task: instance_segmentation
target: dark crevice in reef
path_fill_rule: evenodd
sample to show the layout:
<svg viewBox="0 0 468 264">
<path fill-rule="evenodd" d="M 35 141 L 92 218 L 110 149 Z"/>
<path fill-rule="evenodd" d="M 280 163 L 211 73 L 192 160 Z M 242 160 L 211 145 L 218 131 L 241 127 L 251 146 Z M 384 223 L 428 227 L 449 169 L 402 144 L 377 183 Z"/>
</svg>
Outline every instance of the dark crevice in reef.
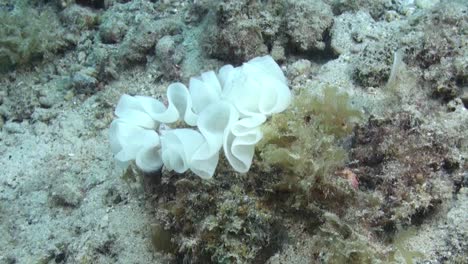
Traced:
<svg viewBox="0 0 468 264">
<path fill-rule="evenodd" d="M 105 6 L 105 1 L 103 0 L 76 0 L 76 3 L 80 5 L 89 7 L 99 9 L 103 9 Z"/>
</svg>

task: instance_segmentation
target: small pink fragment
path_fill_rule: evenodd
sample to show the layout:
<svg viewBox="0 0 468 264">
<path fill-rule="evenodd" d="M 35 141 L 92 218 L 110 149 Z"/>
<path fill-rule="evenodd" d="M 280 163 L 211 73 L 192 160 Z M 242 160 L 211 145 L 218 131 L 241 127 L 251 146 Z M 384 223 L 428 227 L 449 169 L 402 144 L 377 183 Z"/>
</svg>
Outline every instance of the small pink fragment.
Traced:
<svg viewBox="0 0 468 264">
<path fill-rule="evenodd" d="M 356 190 L 357 190 L 359 185 L 359 181 L 357 176 L 351 169 L 347 168 L 343 169 L 343 170 L 338 172 L 338 175 L 342 176 L 343 178 L 347 179 L 351 186 Z"/>
</svg>

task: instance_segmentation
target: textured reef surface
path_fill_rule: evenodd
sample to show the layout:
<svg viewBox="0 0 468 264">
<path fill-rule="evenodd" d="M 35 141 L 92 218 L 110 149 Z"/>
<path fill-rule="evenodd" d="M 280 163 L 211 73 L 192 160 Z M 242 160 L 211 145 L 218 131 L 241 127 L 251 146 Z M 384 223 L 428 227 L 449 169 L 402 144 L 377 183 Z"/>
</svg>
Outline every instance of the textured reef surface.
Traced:
<svg viewBox="0 0 468 264">
<path fill-rule="evenodd" d="M 468 4 L 465 0 L 238 0 L 0 0 L 0 263 L 266 263 L 270 264 L 357 263 L 466 263 L 468 252 Z M 252 58 L 270 55 L 285 75 L 291 94 L 290 106 L 285 110 L 269 115 L 257 129 L 262 136 L 255 146 L 250 171 L 238 173 L 221 154 L 214 173 L 205 179 L 190 171 L 177 173 L 165 167 L 150 173 L 141 171 L 133 162 L 124 169 L 116 165 L 109 140 L 109 129 L 117 103 L 122 94 L 149 96 L 167 105 L 166 93 L 170 84 L 179 82 L 188 86 L 192 77 L 208 71 L 217 72 L 224 65 L 241 66 Z M 151 128 L 160 133 L 186 126 L 182 121 Z M 246 90 L 245 100 L 249 101 L 258 92 Z M 233 99 L 243 103 L 241 93 Z M 269 89 L 255 84 L 252 89 Z"/>
</svg>

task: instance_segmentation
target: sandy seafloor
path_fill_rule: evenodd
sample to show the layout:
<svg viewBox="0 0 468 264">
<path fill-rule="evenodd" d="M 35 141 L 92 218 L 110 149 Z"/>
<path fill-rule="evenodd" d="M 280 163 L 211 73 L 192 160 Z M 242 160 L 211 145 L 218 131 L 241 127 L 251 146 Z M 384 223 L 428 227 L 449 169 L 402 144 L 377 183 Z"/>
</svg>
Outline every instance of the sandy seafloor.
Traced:
<svg viewBox="0 0 468 264">
<path fill-rule="evenodd" d="M 122 170 L 116 166 L 109 144 L 108 130 L 118 98 L 124 93 L 148 95 L 164 99 L 166 86 L 175 81 L 188 82 L 189 78 L 207 70 L 216 70 L 224 64 L 239 64 L 253 57 L 269 53 L 280 63 L 293 92 L 303 86 L 317 95 L 324 84 L 336 86 L 351 96 L 354 106 L 365 114 L 364 125 L 369 115 L 386 118 L 396 112 L 404 111 L 421 120 L 422 142 L 438 141 L 454 159 L 435 157 L 432 163 L 455 164 L 449 168 L 435 169 L 427 180 L 432 189 L 422 199 L 415 186 L 408 186 L 406 200 L 394 202 L 392 235 L 381 236 L 355 215 L 345 211 L 340 217 L 383 258 L 367 259 L 364 263 L 468 263 L 468 78 L 468 3 L 464 1 L 278 1 L 304 5 L 288 15 L 299 14 L 296 21 L 275 17 L 269 8 L 250 11 L 249 15 L 243 15 L 251 4 L 266 5 L 268 1 L 239 1 L 236 11 L 220 11 L 221 1 L 59 1 L 35 1 L 33 9 L 50 8 L 58 24 L 55 38 L 64 37 L 64 47 L 51 51 L 46 48 L 39 51 L 40 59 L 21 59 L 0 76 L 0 263 L 192 263 L 189 257 L 184 258 L 156 250 L 152 239 L 154 226 L 162 219 L 159 211 L 165 197 L 149 188 L 155 175 L 143 175 L 135 183 L 124 179 Z M 291 218 L 284 227 L 289 238 L 260 261 L 268 263 L 354 263 L 351 256 L 335 259 L 326 255 L 331 247 L 318 248 L 316 232 L 307 233 Z M 232 26 L 230 20 L 241 19 L 251 27 L 258 26 L 263 39 L 236 40 L 235 30 L 243 31 L 244 24 Z M 398 177 L 401 167 L 398 160 L 388 163 L 384 160 L 378 177 Z M 405 49 L 402 63 L 398 68 L 398 84 L 388 84 L 398 48 Z M 363 176 L 363 185 L 355 188 L 356 195 L 372 194 L 372 189 L 364 184 L 373 181 Z M 13 12 L 15 1 L 1 0 L 3 12 Z M 161 32 L 154 30 L 146 37 L 138 33 L 152 27 L 166 27 L 164 23 L 171 24 Z M 206 40 L 204 35 L 217 25 L 219 36 Z M 287 20 L 286 34 L 272 25 L 283 22 Z M 314 14 L 318 17 L 302 23 L 300 15 Z M 355 211 L 366 217 L 366 207 L 356 205 Z M 359 181 L 360 175 L 356 165 L 350 165 Z M 311 3 L 322 6 L 307 13 Z M 439 39 L 430 37 L 430 31 L 436 32 L 434 36 L 448 35 Z M 442 24 L 430 26 L 436 16 Z M 416 180 L 426 176 L 424 167 Z M 202 259 L 194 258 L 193 263 L 207 263 Z M 247 258 L 246 263 L 261 263 Z M 234 257 L 224 263 L 235 263 Z M 307 34 L 322 35 L 311 38 Z"/>
</svg>

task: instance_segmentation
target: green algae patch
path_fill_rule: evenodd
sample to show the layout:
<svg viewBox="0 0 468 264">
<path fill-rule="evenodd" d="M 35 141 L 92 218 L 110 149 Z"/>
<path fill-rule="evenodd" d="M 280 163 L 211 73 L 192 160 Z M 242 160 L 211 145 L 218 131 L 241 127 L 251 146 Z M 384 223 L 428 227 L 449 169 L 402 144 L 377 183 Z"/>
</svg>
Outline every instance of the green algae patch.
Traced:
<svg viewBox="0 0 468 264">
<path fill-rule="evenodd" d="M 351 133 L 354 122 L 361 118 L 360 112 L 350 106 L 348 94 L 339 93 L 337 87 L 325 87 L 322 96 L 311 95 L 307 90 L 300 91 L 294 98 L 291 107 L 286 111 L 276 115 L 263 127 L 264 137 L 257 147 L 262 170 L 266 172 L 276 172 L 280 177 L 273 186 L 273 190 L 280 191 L 293 192 L 309 201 L 320 193 L 324 194 L 332 189 L 340 188 L 335 184 L 331 184 L 330 177 L 339 168 L 345 165 L 347 158 L 347 152 L 342 146 L 343 139 Z M 299 200 L 295 203 L 304 203 Z"/>
</svg>

